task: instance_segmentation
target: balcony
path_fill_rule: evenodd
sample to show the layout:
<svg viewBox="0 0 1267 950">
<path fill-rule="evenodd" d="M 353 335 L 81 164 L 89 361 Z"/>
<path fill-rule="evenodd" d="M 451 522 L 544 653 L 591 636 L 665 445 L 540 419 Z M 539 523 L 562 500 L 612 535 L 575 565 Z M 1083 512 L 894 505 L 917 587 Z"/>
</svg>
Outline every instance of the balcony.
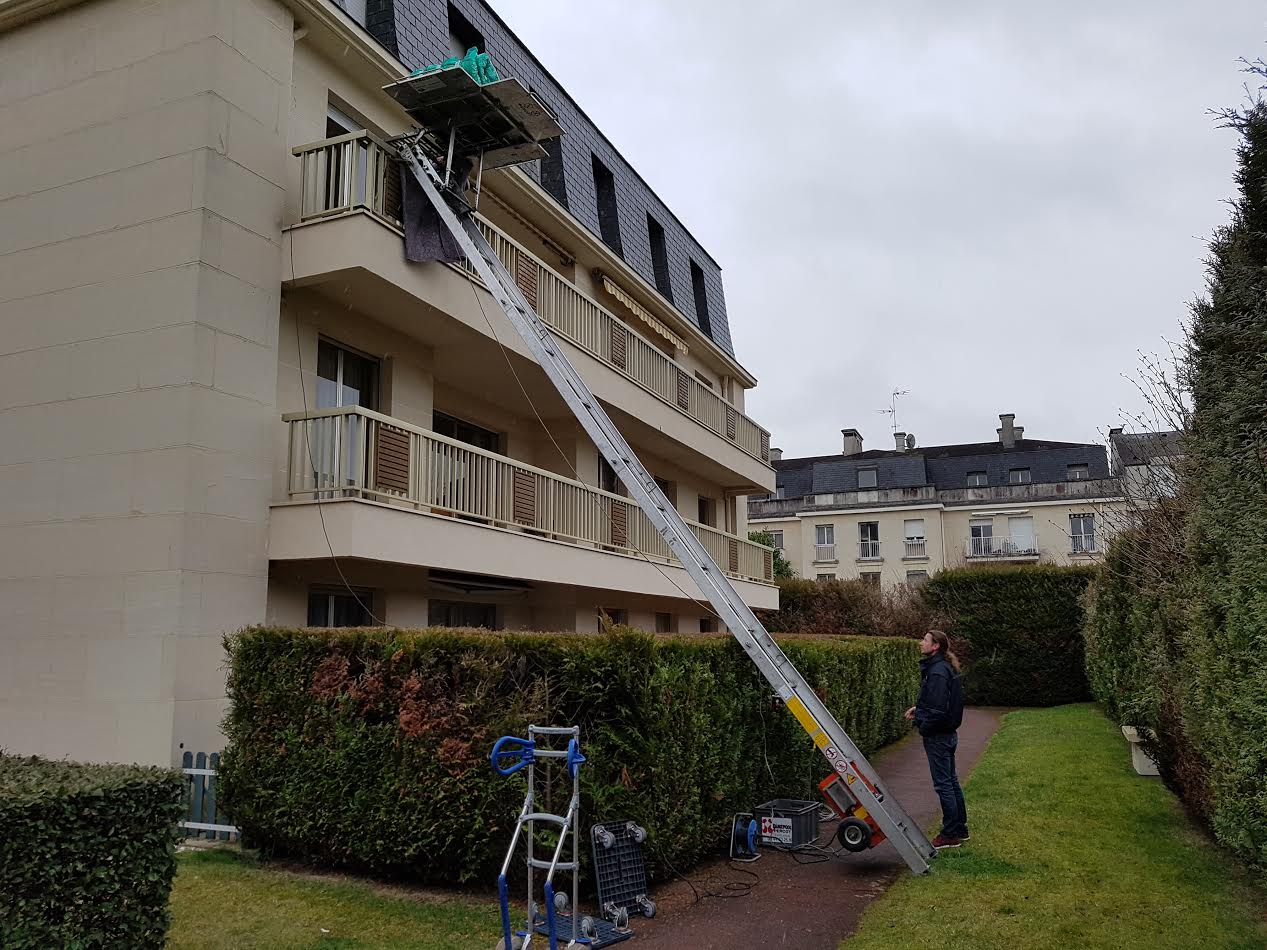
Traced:
<svg viewBox="0 0 1267 950">
<path fill-rule="evenodd" d="M 573 547 L 633 556 L 657 563 L 678 565 L 664 540 L 636 504 L 629 500 L 357 406 L 288 414 L 288 497 L 296 502 L 366 501 Z M 688 522 L 694 534 L 724 572 L 735 580 L 773 585 L 773 549 L 698 523 Z M 473 542 L 482 567 L 499 540 L 491 533 Z M 514 577 L 524 570 L 522 556 L 518 567 L 501 569 Z M 549 552 L 540 549 L 528 557 L 539 560 Z"/>
<path fill-rule="evenodd" d="M 552 331 L 630 381 L 665 406 L 693 420 L 761 464 L 762 479 L 772 484 L 772 471 L 769 466 L 769 433 L 696 379 L 693 374 L 489 222 L 477 216 L 480 229 L 515 279 L 521 291 Z M 341 217 L 365 215 L 401 235 L 401 198 L 396 161 L 390 148 L 368 132 L 356 132 L 295 148 L 301 164 L 300 224 L 308 224 Z M 452 267 L 478 285 L 483 286 L 465 261 Z"/>
<path fill-rule="evenodd" d="M 939 500 L 936 488 L 930 485 L 903 488 L 875 489 L 830 493 L 822 493 L 783 499 L 753 500 L 749 502 L 749 519 L 791 518 L 802 512 L 910 505 L 914 506 L 934 504 Z"/>
<path fill-rule="evenodd" d="M 1017 541 L 1007 537 L 969 537 L 965 543 L 965 557 L 969 559 L 1016 560 L 1038 559 L 1040 553 L 1035 540 Z"/>
<path fill-rule="evenodd" d="M 1088 556 L 1101 553 L 1097 545 L 1096 535 L 1092 534 L 1074 534 L 1070 536 L 1071 543 L 1070 554 L 1076 556 Z"/>
<path fill-rule="evenodd" d="M 863 561 L 875 561 L 882 560 L 881 549 L 881 542 L 878 540 L 859 540 L 859 547 L 858 560 Z"/>
<path fill-rule="evenodd" d="M 928 557 L 926 540 L 922 538 L 906 538 L 904 541 L 903 558 L 908 559 L 924 559 Z"/>
<path fill-rule="evenodd" d="M 815 548 L 814 563 L 833 563 L 837 561 L 836 550 L 835 543 L 829 544 L 816 544 Z"/>
</svg>

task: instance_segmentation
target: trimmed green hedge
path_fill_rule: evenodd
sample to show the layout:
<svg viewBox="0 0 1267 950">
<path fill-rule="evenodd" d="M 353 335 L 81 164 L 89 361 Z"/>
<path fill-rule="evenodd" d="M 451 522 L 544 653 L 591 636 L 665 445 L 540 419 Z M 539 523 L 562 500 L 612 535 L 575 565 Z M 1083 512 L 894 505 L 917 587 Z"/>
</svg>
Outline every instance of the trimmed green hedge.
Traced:
<svg viewBox="0 0 1267 950">
<path fill-rule="evenodd" d="M 437 881 L 493 880 L 523 797 L 523 776 L 505 779 L 491 771 L 487 755 L 499 735 L 523 735 L 527 724 L 580 725 L 588 763 L 583 774 L 583 822 L 632 818 L 649 829 L 648 860 L 652 874 L 687 867 L 724 839 L 728 816 L 776 796 L 811 797 L 828 766 L 732 638 L 654 636 L 624 629 L 601 635 L 490 634 L 467 631 L 313 631 L 249 628 L 225 640 L 230 661 L 228 747 L 220 766 L 220 791 L 227 809 L 248 837 L 268 852 L 303 857 L 320 863 Z M 871 751 L 907 732 L 902 714 L 917 692 L 917 644 L 909 639 L 781 639 L 786 652 L 864 750 Z M 562 813 L 569 792 L 560 781 L 542 808 Z"/>
<path fill-rule="evenodd" d="M 1090 695 L 1084 664 L 1082 596 L 1094 574 L 1094 568 L 1043 566 L 966 568 L 940 572 L 921 589 L 929 609 L 952 618 L 947 631 L 954 638 L 956 650 L 965 654 L 964 688 L 969 703 L 986 705 L 1048 706 L 1088 700 Z"/>
<path fill-rule="evenodd" d="M 115 765 L 89 765 L 0 755 L 0 945 L 8 950 L 22 948 L 163 947 L 169 919 L 167 902 L 175 870 L 175 827 L 184 810 L 185 781 L 179 773 L 163 769 Z"/>
</svg>

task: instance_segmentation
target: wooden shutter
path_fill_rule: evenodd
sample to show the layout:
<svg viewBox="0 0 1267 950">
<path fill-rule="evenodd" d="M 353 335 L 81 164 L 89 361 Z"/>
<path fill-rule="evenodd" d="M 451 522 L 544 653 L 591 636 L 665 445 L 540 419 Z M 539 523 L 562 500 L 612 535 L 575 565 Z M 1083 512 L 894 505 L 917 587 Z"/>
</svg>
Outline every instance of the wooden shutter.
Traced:
<svg viewBox="0 0 1267 950">
<path fill-rule="evenodd" d="M 408 431 L 380 423 L 375 430 L 375 490 L 407 494 L 409 489 L 409 460 L 410 440 Z"/>
<path fill-rule="evenodd" d="M 730 573 L 735 574 L 739 573 L 739 543 L 737 539 L 728 539 L 728 555 L 729 569 Z"/>
<path fill-rule="evenodd" d="M 689 391 L 690 379 L 683 370 L 677 369 L 677 400 L 678 406 L 684 410 L 689 410 Z"/>
<path fill-rule="evenodd" d="M 401 163 L 394 160 L 388 159 L 385 164 L 383 199 L 383 212 L 384 216 L 399 223 L 403 221 L 402 202 Z"/>
<path fill-rule="evenodd" d="M 521 470 L 515 470 L 513 478 L 513 518 L 516 523 L 532 526 L 536 526 L 537 494 L 537 479 L 533 473 Z"/>
<path fill-rule="evenodd" d="M 611 507 L 611 536 L 612 544 L 619 547 L 628 547 L 628 507 L 625 503 L 609 499 Z"/>
<path fill-rule="evenodd" d="M 763 461 L 770 461 L 770 438 L 769 433 L 762 431 L 760 438 L 760 445 L 761 457 Z"/>
<path fill-rule="evenodd" d="M 726 437 L 733 441 L 736 439 L 737 431 L 737 412 L 732 406 L 726 405 Z"/>
<path fill-rule="evenodd" d="M 523 253 L 516 253 L 515 278 L 516 284 L 526 300 L 535 312 L 539 311 L 538 293 L 540 276 L 540 266 L 538 262 Z"/>
<path fill-rule="evenodd" d="M 773 580 L 773 552 L 763 552 L 763 575 L 766 580 Z"/>
<path fill-rule="evenodd" d="M 628 339 L 627 331 L 620 325 L 613 323 L 611 327 L 611 361 L 617 368 L 627 371 L 628 367 L 627 355 Z"/>
</svg>

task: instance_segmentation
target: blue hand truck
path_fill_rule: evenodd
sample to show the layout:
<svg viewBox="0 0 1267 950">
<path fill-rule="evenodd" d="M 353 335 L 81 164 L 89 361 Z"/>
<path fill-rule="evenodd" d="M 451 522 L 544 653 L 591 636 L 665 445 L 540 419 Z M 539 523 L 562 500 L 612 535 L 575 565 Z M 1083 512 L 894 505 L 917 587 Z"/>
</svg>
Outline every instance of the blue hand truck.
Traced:
<svg viewBox="0 0 1267 950">
<path fill-rule="evenodd" d="M 580 750 L 579 727 L 545 727 L 529 725 L 527 739 L 504 735 L 494 744 L 490 757 L 493 768 L 505 777 L 527 769 L 527 791 L 498 880 L 499 897 L 503 938 L 497 950 L 529 950 L 535 935 L 547 936 L 549 950 L 559 950 L 559 916 L 570 922 L 571 937 L 565 946 L 574 948 L 593 947 L 594 921 L 590 918 L 581 918 L 577 912 L 579 893 L 579 778 L 580 766 L 586 761 Z M 572 782 L 572 793 L 566 814 L 562 815 L 534 811 L 536 796 L 536 760 L 549 758 L 562 759 Z M 512 932 L 507 877 L 517 846 L 526 829 L 526 847 L 528 918 L 527 928 Z M 550 859 L 538 858 L 535 853 L 534 826 L 538 821 L 558 825 L 558 840 Z M 572 890 L 569 914 L 569 899 L 564 891 L 555 892 L 554 878 L 557 871 L 571 873 Z M 535 902 L 535 873 L 544 870 L 544 922 Z M 546 748 L 542 740 L 567 738 L 566 749 Z M 569 835 L 572 843 L 571 861 L 560 860 Z"/>
</svg>

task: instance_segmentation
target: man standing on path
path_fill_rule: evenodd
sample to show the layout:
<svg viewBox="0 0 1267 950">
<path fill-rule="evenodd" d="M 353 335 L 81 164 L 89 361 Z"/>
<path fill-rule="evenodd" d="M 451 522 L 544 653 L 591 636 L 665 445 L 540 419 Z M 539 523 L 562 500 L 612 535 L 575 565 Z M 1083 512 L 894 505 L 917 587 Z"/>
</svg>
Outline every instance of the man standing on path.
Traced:
<svg viewBox="0 0 1267 950">
<path fill-rule="evenodd" d="M 921 641 L 921 686 L 916 705 L 906 711 L 905 717 L 915 723 L 921 735 L 928 760 L 934 788 L 939 798 L 943 815 L 942 831 L 932 842 L 937 849 L 958 847 L 969 838 L 965 803 L 955 767 L 955 753 L 958 741 L 957 730 L 962 723 L 964 702 L 958 660 L 950 650 L 948 636 L 940 630 L 929 630 Z"/>
</svg>

